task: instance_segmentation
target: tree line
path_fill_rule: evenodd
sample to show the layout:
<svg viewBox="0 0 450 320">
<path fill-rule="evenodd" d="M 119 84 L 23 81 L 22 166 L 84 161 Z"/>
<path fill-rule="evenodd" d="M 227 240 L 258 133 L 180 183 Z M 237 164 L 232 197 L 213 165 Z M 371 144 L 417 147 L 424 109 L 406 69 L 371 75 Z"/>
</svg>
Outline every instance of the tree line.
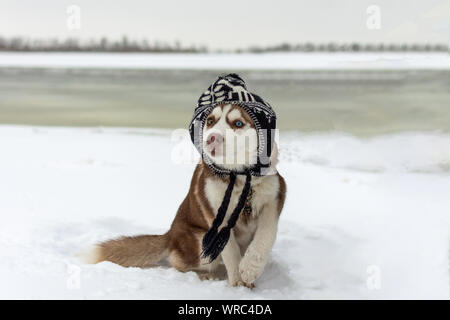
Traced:
<svg viewBox="0 0 450 320">
<path fill-rule="evenodd" d="M 171 43 L 158 41 L 150 42 L 146 39 L 142 40 L 133 40 L 125 36 L 117 40 L 110 40 L 105 37 L 83 41 L 76 38 L 69 38 L 62 40 L 56 38 L 50 39 L 31 39 L 23 37 L 18 37 L 6 38 L 0 36 L 0 51 L 43 52 L 133 52 L 172 52 L 199 53 L 208 51 L 205 46 L 195 45 L 184 46 L 178 41 Z"/>
<path fill-rule="evenodd" d="M 0 51 L 41 52 L 148 52 L 171 53 L 196 53 L 219 52 L 254 53 L 277 52 L 381 52 L 385 51 L 394 52 L 448 52 L 448 45 L 440 43 L 433 44 L 427 43 L 380 43 L 376 44 L 370 43 L 360 43 L 356 42 L 348 43 L 316 43 L 310 42 L 294 44 L 285 43 L 269 46 L 253 46 L 232 50 L 210 50 L 206 45 L 183 45 L 179 40 L 172 43 L 157 41 L 151 42 L 145 39 L 141 40 L 129 39 L 126 35 L 117 40 L 110 40 L 105 37 L 85 41 L 81 41 L 76 38 L 68 38 L 64 40 L 56 39 L 31 39 L 23 37 L 19 37 L 5 38 L 0 36 Z"/>
<path fill-rule="evenodd" d="M 349 43 L 321 43 L 317 44 L 310 42 L 291 45 L 293 44 L 285 43 L 273 46 L 260 47 L 256 46 L 248 48 L 248 52 L 329 52 L 381 52 L 385 51 L 394 52 L 448 52 L 448 45 L 437 43 L 439 44 L 419 43 L 380 43 L 376 44 L 370 43 L 359 43 L 355 42 Z"/>
</svg>

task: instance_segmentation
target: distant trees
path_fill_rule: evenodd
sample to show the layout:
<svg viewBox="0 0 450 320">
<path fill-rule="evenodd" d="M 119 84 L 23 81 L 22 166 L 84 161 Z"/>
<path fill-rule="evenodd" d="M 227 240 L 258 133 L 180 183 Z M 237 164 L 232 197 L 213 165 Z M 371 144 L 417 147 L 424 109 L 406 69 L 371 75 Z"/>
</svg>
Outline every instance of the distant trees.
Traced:
<svg viewBox="0 0 450 320">
<path fill-rule="evenodd" d="M 278 44 L 280 45 L 261 47 L 253 46 L 246 50 L 241 49 L 240 52 L 320 52 L 398 52 L 425 52 L 429 51 L 442 52 L 448 52 L 448 45 L 442 44 L 402 44 L 394 43 L 386 44 L 382 43 L 374 44 L 366 44 L 354 42 L 352 43 L 322 43 L 316 44 L 309 42 L 306 43 L 294 45 L 286 43 Z"/>
<path fill-rule="evenodd" d="M 205 46 L 194 45 L 186 46 L 179 41 L 172 43 L 157 41 L 150 42 L 146 39 L 139 40 L 135 39 L 131 39 L 125 36 L 117 40 L 110 40 L 105 37 L 98 39 L 92 39 L 88 41 L 81 41 L 76 38 L 68 38 L 64 40 L 54 39 L 32 39 L 21 37 L 4 38 L 0 36 L 0 51 L 22 51 L 79 52 L 144 52 L 189 53 L 203 53 L 211 51 Z M 376 44 L 370 43 L 367 44 L 354 42 L 350 43 L 315 43 L 309 42 L 294 44 L 285 42 L 276 45 L 268 46 L 252 46 L 247 48 L 228 51 L 237 53 L 248 52 L 254 53 L 273 52 L 384 52 L 448 52 L 448 44 L 443 44 L 417 43 L 413 44 L 407 43 L 380 43 Z M 219 49 L 214 52 L 224 52 Z"/>
<path fill-rule="evenodd" d="M 145 39 L 141 40 L 129 39 L 126 35 L 118 40 L 110 40 L 105 37 L 98 39 L 93 39 L 86 41 L 81 41 L 76 38 L 68 38 L 64 40 L 55 39 L 32 39 L 21 37 L 5 38 L 0 36 L 0 51 L 10 51 L 51 52 L 181 52 L 194 52 L 199 53 L 208 51 L 206 47 L 196 45 L 184 46 L 178 40 L 174 43 L 164 43 L 157 41 L 151 43 Z"/>
</svg>

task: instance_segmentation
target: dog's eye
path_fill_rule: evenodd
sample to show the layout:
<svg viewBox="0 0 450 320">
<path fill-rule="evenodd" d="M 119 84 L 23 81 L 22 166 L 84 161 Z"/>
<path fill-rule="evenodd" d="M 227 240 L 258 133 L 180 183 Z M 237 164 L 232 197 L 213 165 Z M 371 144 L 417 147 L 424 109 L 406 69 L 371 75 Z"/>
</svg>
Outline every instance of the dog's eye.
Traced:
<svg viewBox="0 0 450 320">
<path fill-rule="evenodd" d="M 207 121 L 207 125 L 212 125 L 214 121 L 212 118 L 208 118 Z"/>
<path fill-rule="evenodd" d="M 238 120 L 237 119 L 234 123 L 235 126 L 239 128 L 243 126 L 244 125 L 242 121 Z"/>
</svg>

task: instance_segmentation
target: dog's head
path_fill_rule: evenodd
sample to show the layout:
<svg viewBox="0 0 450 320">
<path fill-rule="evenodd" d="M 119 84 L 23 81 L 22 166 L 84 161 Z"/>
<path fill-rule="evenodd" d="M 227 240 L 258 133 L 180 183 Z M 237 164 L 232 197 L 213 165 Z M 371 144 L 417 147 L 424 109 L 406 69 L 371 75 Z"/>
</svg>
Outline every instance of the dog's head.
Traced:
<svg viewBox="0 0 450 320">
<path fill-rule="evenodd" d="M 216 165 L 223 168 L 231 170 L 242 170 L 256 163 L 258 155 L 258 136 L 255 125 L 252 119 L 244 109 L 238 105 L 225 103 L 216 106 L 210 113 L 206 119 L 203 129 L 203 150 Z"/>
</svg>

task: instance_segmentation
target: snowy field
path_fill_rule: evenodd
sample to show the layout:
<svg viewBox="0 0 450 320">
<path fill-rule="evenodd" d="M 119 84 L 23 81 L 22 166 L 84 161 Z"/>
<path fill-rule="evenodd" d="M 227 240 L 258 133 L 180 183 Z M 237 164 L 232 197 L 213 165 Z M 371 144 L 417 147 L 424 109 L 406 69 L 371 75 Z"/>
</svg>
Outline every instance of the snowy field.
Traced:
<svg viewBox="0 0 450 320">
<path fill-rule="evenodd" d="M 288 71 L 301 70 L 376 70 L 384 69 L 389 70 L 418 70 L 425 69 L 450 70 L 450 59 L 447 53 L 407 53 L 389 52 L 365 53 L 305 53 L 223 54 L 212 53 L 208 54 L 184 54 L 126 53 L 22 53 L 15 52 L 8 53 L 2 52 L 0 56 L 0 67 L 37 68 L 76 68 L 141 69 L 213 70 L 284 70 Z"/>
<path fill-rule="evenodd" d="M 0 298 L 115 299 L 308 299 L 361 298 L 365 299 L 392 298 L 449 298 L 450 160 L 450 133 L 407 133 L 363 139 L 337 133 L 319 134 L 282 133 L 280 139 L 281 162 L 278 169 L 286 179 L 288 186 L 287 202 L 281 217 L 278 237 L 269 262 L 255 289 L 229 287 L 226 281 L 200 281 L 194 273 L 181 273 L 165 266 L 148 269 L 124 268 L 106 262 L 95 265 L 83 265 L 74 255 L 97 241 L 121 235 L 166 232 L 180 203 L 188 190 L 194 164 L 179 164 L 179 150 L 190 150 L 189 142 L 172 140 L 170 131 L 144 129 L 56 128 L 17 126 L 0 126 L 0 209 L 2 221 L 0 225 Z"/>
</svg>

